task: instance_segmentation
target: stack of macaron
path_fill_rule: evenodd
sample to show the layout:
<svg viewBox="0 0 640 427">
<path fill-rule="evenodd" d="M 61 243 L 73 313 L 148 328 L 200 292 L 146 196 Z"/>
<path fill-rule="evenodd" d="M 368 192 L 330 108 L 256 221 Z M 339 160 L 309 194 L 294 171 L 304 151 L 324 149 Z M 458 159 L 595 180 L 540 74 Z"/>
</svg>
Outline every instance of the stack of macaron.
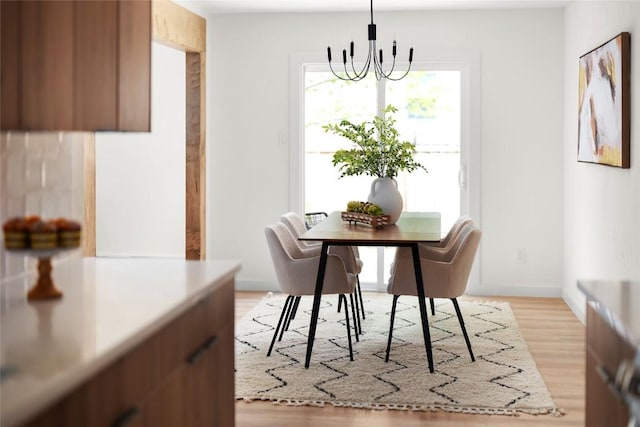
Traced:
<svg viewBox="0 0 640 427">
<path fill-rule="evenodd" d="M 63 218 L 44 221 L 40 216 L 32 215 L 33 216 L 11 218 L 3 224 L 4 240 L 4 244 L 7 249 L 52 249 L 60 247 L 65 248 L 72 248 L 80 246 L 81 232 L 81 226 L 78 222 Z"/>
<path fill-rule="evenodd" d="M 57 245 L 60 247 L 64 247 L 68 248 L 73 247 L 77 247 L 80 245 L 81 235 L 81 226 L 78 222 L 63 218 L 58 218 L 49 222 L 55 225 L 57 232 Z"/>
</svg>

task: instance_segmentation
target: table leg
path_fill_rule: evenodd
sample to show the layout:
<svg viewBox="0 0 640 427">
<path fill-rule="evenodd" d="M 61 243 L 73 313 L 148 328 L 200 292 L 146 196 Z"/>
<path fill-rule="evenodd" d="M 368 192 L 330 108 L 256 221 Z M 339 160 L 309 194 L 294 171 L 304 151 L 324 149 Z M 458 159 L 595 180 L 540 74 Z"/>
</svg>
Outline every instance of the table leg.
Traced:
<svg viewBox="0 0 640 427">
<path fill-rule="evenodd" d="M 432 374 L 434 372 L 432 348 L 431 344 L 429 327 L 428 324 L 427 312 L 424 289 L 419 252 L 419 248 L 417 243 L 411 245 L 413 258 L 414 269 L 416 277 L 416 281 L 418 297 L 422 322 L 423 334 L 426 350 L 428 361 L 429 370 Z"/>
<path fill-rule="evenodd" d="M 320 303 L 322 292 L 327 259 L 328 242 L 323 241 L 319 263 L 312 310 L 309 332 L 306 356 L 305 364 L 305 368 L 309 367 L 312 350 L 314 341 L 318 315 L 319 314 Z M 344 309 L 347 310 L 346 304 Z"/>
</svg>

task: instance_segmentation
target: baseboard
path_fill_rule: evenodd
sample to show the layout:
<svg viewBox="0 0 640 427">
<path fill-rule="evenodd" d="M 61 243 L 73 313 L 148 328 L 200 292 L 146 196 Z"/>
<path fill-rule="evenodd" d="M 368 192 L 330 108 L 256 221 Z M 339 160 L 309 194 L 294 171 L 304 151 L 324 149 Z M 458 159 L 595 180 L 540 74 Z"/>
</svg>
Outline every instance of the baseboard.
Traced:
<svg viewBox="0 0 640 427">
<path fill-rule="evenodd" d="M 585 298 L 580 299 L 575 297 L 575 294 L 573 294 L 564 290 L 562 296 L 565 302 L 580 321 L 586 326 L 586 305 Z"/>
<path fill-rule="evenodd" d="M 467 288 L 466 294 L 480 296 L 508 296 L 531 297 L 553 297 L 558 298 L 562 297 L 562 288 L 553 286 L 527 286 L 517 285 L 513 286 L 495 285 L 489 285 L 483 284 L 473 288 Z"/>
</svg>

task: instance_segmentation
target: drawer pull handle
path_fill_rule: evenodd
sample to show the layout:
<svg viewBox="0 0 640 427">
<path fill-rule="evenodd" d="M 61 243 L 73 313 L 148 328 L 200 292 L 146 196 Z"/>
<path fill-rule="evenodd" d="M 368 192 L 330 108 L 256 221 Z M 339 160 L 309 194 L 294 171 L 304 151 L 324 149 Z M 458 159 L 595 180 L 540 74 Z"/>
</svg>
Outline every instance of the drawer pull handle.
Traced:
<svg viewBox="0 0 640 427">
<path fill-rule="evenodd" d="M 129 408 L 114 420 L 111 426 L 114 427 L 124 427 L 137 416 L 139 412 L 138 408 L 134 406 Z"/>
<path fill-rule="evenodd" d="M 217 337 L 215 336 L 210 337 L 206 342 L 205 340 L 204 347 L 207 349 L 209 349 L 215 345 L 217 341 Z"/>
<path fill-rule="evenodd" d="M 616 375 L 615 382 L 616 384 L 623 393 L 626 393 L 640 397 L 640 365 L 636 364 L 640 362 L 635 362 L 632 360 L 623 360 L 619 365 Z"/>
<path fill-rule="evenodd" d="M 595 368 L 596 371 L 603 381 L 609 388 L 614 395 L 618 400 L 624 401 L 624 398 L 619 388 L 615 383 L 612 376 L 608 373 L 604 367 L 598 364 Z"/>
<path fill-rule="evenodd" d="M 187 362 L 192 365 L 197 363 L 204 354 L 207 351 L 215 344 L 217 340 L 217 336 L 212 336 L 205 341 L 197 350 L 187 357 Z"/>
</svg>

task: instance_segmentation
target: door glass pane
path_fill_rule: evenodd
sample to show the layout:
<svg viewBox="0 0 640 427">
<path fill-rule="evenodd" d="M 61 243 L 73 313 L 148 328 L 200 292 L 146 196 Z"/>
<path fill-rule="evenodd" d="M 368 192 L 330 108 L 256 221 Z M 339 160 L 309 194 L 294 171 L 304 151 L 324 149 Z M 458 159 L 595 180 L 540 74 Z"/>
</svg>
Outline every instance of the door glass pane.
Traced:
<svg viewBox="0 0 640 427">
<path fill-rule="evenodd" d="M 338 79 L 330 72 L 305 72 L 305 135 L 304 139 L 305 149 L 305 211 L 327 211 L 344 210 L 349 200 L 366 200 L 372 177 L 364 176 L 339 178 L 339 171 L 332 163 L 333 154 L 337 149 L 352 148 L 352 143 L 345 138 L 323 131 L 322 126 L 331 123 L 336 123 L 345 118 L 356 123 L 371 119 L 376 113 L 376 101 L 375 78 L 367 79 L 360 82 L 345 82 Z"/>
<path fill-rule="evenodd" d="M 305 211 L 323 211 L 328 212 L 345 210 L 348 200 L 366 200 L 372 179 L 368 176 L 346 177 L 339 179 L 339 171 L 332 163 L 332 158 L 335 151 L 344 148 L 352 148 L 352 143 L 347 139 L 324 131 L 321 126 L 331 123 L 336 123 L 345 118 L 355 123 L 370 120 L 377 113 L 376 79 L 371 75 L 359 82 L 347 82 L 339 80 L 330 71 L 305 71 L 305 98 L 304 177 Z M 375 248 L 360 248 L 360 256 L 364 264 L 360 279 L 362 284 L 377 281 L 377 257 Z"/>
<path fill-rule="evenodd" d="M 460 169 L 461 83 L 461 75 L 459 71 L 413 71 L 403 80 L 386 82 L 385 103 L 394 105 L 399 111 L 395 113 L 396 123 L 401 139 L 410 141 L 416 145 L 417 153 L 416 159 L 427 167 L 428 173 L 416 171 L 409 174 L 402 173 L 397 177 L 398 187 L 404 199 L 404 211 L 442 212 L 442 230 L 447 231 L 460 214 L 460 191 L 458 183 L 458 174 Z M 395 248 L 385 249 L 385 282 L 387 281 Z"/>
</svg>

